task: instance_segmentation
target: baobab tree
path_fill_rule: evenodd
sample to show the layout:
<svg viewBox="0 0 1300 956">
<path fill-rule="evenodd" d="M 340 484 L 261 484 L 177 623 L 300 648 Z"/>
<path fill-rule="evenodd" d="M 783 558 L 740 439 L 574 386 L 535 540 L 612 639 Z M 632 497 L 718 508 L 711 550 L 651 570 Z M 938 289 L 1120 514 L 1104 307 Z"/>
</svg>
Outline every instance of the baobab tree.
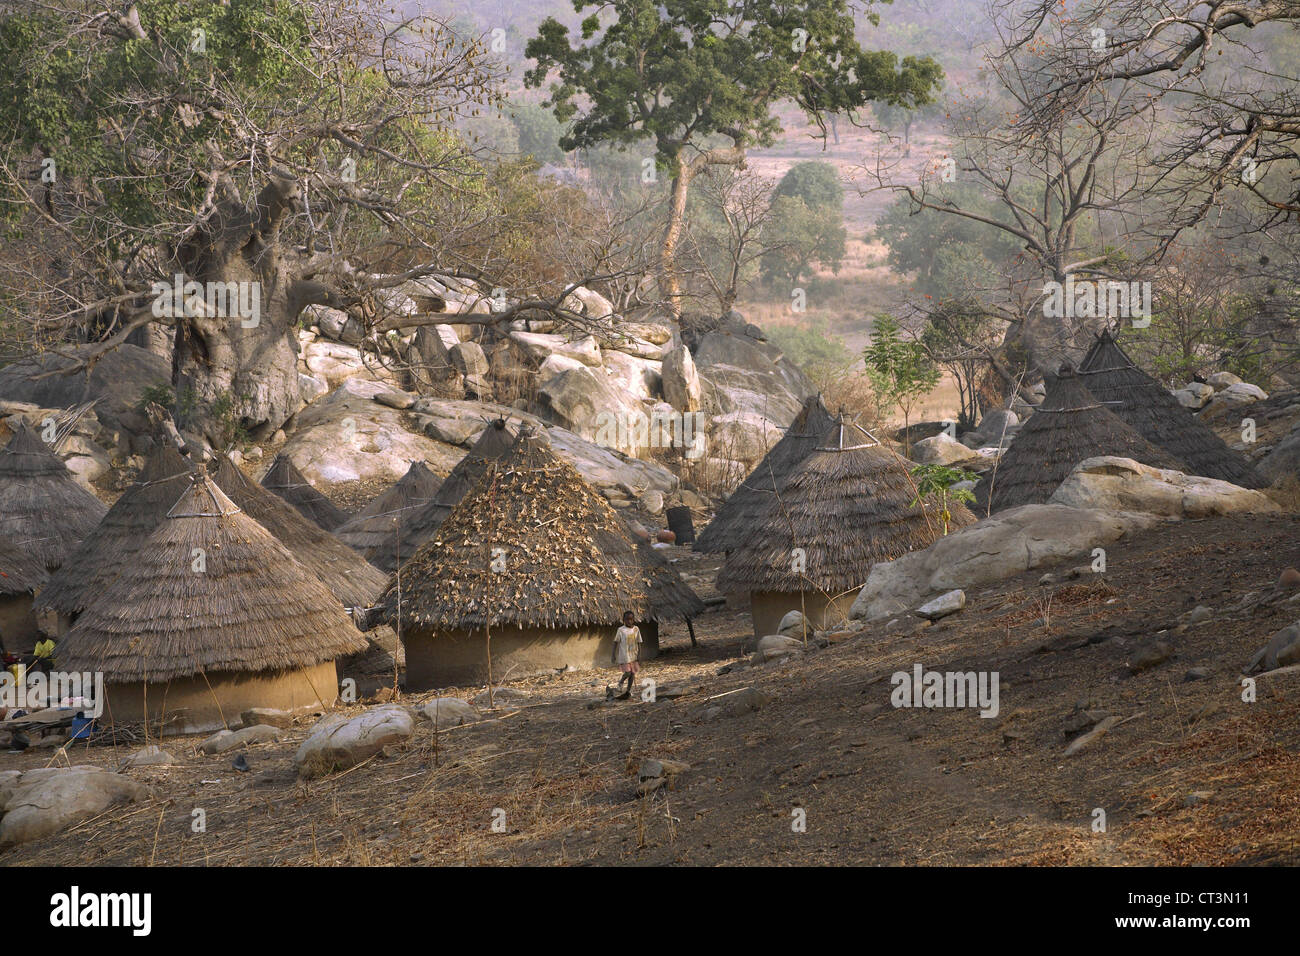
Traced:
<svg viewBox="0 0 1300 956">
<path fill-rule="evenodd" d="M 498 72 L 481 39 L 459 37 L 437 19 L 388 21 L 364 0 L 232 0 L 228 3 L 139 0 L 114 9 L 73 0 L 43 0 L 39 3 L 0 4 L 0 128 L 0 246 L 6 267 L 0 282 L 0 324 L 29 346 L 64 353 L 82 370 L 148 326 L 163 326 L 173 335 L 173 383 L 182 409 L 182 425 L 216 443 L 232 420 L 249 430 L 276 428 L 300 407 L 296 330 L 302 310 L 313 303 L 347 310 L 361 319 L 374 345 L 383 347 L 387 333 L 446 319 L 434 293 L 417 314 L 393 314 L 391 290 L 433 273 L 475 280 L 486 297 L 512 273 L 508 260 L 520 237 L 499 235 L 515 226 L 493 201 L 490 168 L 476 159 L 454 128 L 460 119 L 500 104 Z M 564 304 L 572 287 L 617 271 L 601 259 L 607 249 L 571 243 L 570 281 L 540 289 L 512 288 L 508 305 L 463 318 L 477 324 L 506 323 L 522 311 L 546 311 L 581 322 Z M 231 301 L 257 305 L 255 316 L 229 309 Z"/>
</svg>

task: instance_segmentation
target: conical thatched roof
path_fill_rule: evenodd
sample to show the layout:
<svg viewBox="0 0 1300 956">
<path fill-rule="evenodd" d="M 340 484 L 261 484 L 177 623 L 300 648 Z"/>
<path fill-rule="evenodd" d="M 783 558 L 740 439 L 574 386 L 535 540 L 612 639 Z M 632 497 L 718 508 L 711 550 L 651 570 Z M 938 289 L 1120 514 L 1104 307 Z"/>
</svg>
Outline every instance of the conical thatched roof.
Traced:
<svg viewBox="0 0 1300 956">
<path fill-rule="evenodd" d="M 313 486 L 286 455 L 279 454 L 261 480 L 261 485 L 279 496 L 292 505 L 305 517 L 327 531 L 333 532 L 348 520 L 349 516 Z"/>
<path fill-rule="evenodd" d="M 102 592 L 134 558 L 147 539 L 164 519 L 167 512 L 189 485 L 192 472 L 190 465 L 169 442 L 161 442 L 152 451 L 135 483 L 125 491 L 100 522 L 53 576 L 36 603 L 37 609 L 51 609 L 70 615 L 79 613 L 94 596 Z"/>
<path fill-rule="evenodd" d="M 428 468 L 424 461 L 413 461 L 404 476 L 335 531 L 335 536 L 370 560 L 376 550 L 387 546 L 390 553 L 396 547 L 398 534 L 404 531 L 407 522 L 433 499 L 442 484 L 442 480 Z"/>
<path fill-rule="evenodd" d="M 980 484 L 987 489 L 993 512 L 1024 504 L 1045 503 L 1080 461 L 1097 456 L 1117 456 L 1130 458 L 1155 467 L 1184 471 L 1187 466 L 1167 452 L 1149 442 L 1093 396 L 1073 369 L 1062 368 L 1039 407 L 1022 427 L 996 466 Z"/>
<path fill-rule="evenodd" d="M 785 434 L 730 496 L 694 543 L 694 550 L 713 553 L 731 551 L 744 544 L 748 538 L 755 517 L 771 499 L 775 491 L 799 463 L 811 453 L 834 420 L 818 396 L 807 400 Z"/>
<path fill-rule="evenodd" d="M 216 483 L 246 514 L 264 527 L 293 554 L 304 567 L 331 591 L 346 607 L 368 607 L 382 591 L 387 580 L 385 575 L 332 535 L 304 517 L 284 500 L 249 479 L 227 458 L 223 458 L 215 474 Z"/>
<path fill-rule="evenodd" d="M 401 570 L 401 623 L 404 628 L 427 627 L 439 630 L 513 626 L 555 628 L 618 624 L 624 611 L 631 610 L 641 619 L 659 620 L 698 613 L 703 604 L 653 549 L 638 549 L 613 509 L 574 469 L 531 434 L 521 434 L 506 456 L 486 463 L 478 481 L 441 524 L 436 534 Z M 387 621 L 396 623 L 398 594 L 395 580 L 382 600 Z M 493 559 L 504 560 L 504 570 L 493 571 Z"/>
<path fill-rule="evenodd" d="M 912 464 L 879 444 L 871 434 L 840 417 L 824 432 L 813 451 L 793 468 L 776 492 L 766 495 L 750 521 L 744 541 L 731 552 L 716 582 L 720 591 L 746 590 L 786 593 L 817 591 L 833 596 L 861 587 L 874 565 L 926 547 L 943 535 L 943 525 L 933 504 L 913 505 L 917 492 L 909 470 Z M 975 522 L 974 516 L 959 502 L 950 504 L 950 527 L 963 527 Z M 795 549 L 802 549 L 804 571 L 795 570 Z"/>
<path fill-rule="evenodd" d="M 48 573 L 41 561 L 8 539 L 0 538 L 0 597 L 10 597 L 34 592 L 44 587 L 49 577 Z"/>
<path fill-rule="evenodd" d="M 1102 330 L 1081 364 L 1080 373 L 1088 389 L 1094 396 L 1145 438 L 1185 463 L 1190 473 L 1222 480 L 1248 488 L 1261 488 L 1269 484 L 1244 457 L 1231 450 L 1220 437 L 1199 420 L 1167 390 L 1135 365 L 1108 330 Z"/>
<path fill-rule="evenodd" d="M 239 510 L 208 476 L 199 474 L 115 581 L 92 601 L 59 646 L 59 664 L 66 669 L 103 672 L 106 681 L 162 681 L 205 673 L 274 671 L 311 666 L 362 650 L 368 645 L 334 595 L 292 556 L 266 529 Z M 202 550 L 202 570 L 195 568 L 195 549 Z"/>
<path fill-rule="evenodd" d="M 107 507 L 78 483 L 59 457 L 24 424 L 20 424 L 17 431 L 0 453 L 0 535 L 24 552 L 35 557 L 49 570 L 57 568 L 65 558 L 94 528 L 106 513 Z"/>
<path fill-rule="evenodd" d="M 390 573 L 396 570 L 398 564 L 407 560 L 424 544 L 434 536 L 442 522 L 470 488 L 475 485 L 490 463 L 511 450 L 518 430 L 502 419 L 496 419 L 483 431 L 473 447 L 451 471 L 431 500 L 421 508 L 403 515 L 403 532 L 400 539 L 391 538 L 374 546 L 368 558 L 372 564 Z"/>
</svg>

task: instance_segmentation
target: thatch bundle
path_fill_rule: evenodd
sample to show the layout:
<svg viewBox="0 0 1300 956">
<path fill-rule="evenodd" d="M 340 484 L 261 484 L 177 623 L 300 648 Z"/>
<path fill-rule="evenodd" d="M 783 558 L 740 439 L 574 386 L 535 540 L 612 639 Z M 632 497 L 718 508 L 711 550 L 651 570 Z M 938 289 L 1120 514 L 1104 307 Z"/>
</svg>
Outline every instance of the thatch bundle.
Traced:
<svg viewBox="0 0 1300 956">
<path fill-rule="evenodd" d="M 94 528 L 107 512 L 106 506 L 78 483 L 59 457 L 24 424 L 20 424 L 17 431 L 0 453 L 0 536 L 9 540 L 14 546 L 36 558 L 49 570 L 54 570 Z"/>
<path fill-rule="evenodd" d="M 1094 396 L 1145 438 L 1185 463 L 1190 473 L 1226 481 L 1248 488 L 1263 488 L 1268 483 L 1244 457 L 1231 450 L 1226 443 L 1162 386 L 1134 364 L 1108 330 L 1102 330 L 1081 364 L 1080 373 L 1088 389 Z"/>
<path fill-rule="evenodd" d="M 390 573 L 416 553 L 420 547 L 433 538 L 442 522 L 470 488 L 476 484 L 489 464 L 510 450 L 518 431 L 501 418 L 490 423 L 470 450 L 452 470 L 431 500 L 421 508 L 403 516 L 403 532 L 399 538 L 391 538 L 375 546 L 368 558 L 373 565 Z"/>
<path fill-rule="evenodd" d="M 160 682 L 199 674 L 280 671 L 312 666 L 366 648 L 366 642 L 333 595 L 265 529 L 239 510 L 208 476 L 199 474 L 118 578 L 92 601 L 59 646 L 60 665 L 66 669 L 102 672 L 107 682 Z"/>
<path fill-rule="evenodd" d="M 818 396 L 807 400 L 785 434 L 730 496 L 694 543 L 694 550 L 715 553 L 735 550 L 748 540 L 755 518 L 766 506 L 793 469 L 814 450 L 834 420 Z"/>
<path fill-rule="evenodd" d="M 39 559 L 10 540 L 0 537 L 0 596 L 5 598 L 32 593 L 44 587 L 49 577 L 47 570 Z"/>
<path fill-rule="evenodd" d="M 215 474 L 216 485 L 246 514 L 265 528 L 296 557 L 300 563 L 347 607 L 367 607 L 382 592 L 387 581 L 386 576 L 329 533 L 305 518 L 287 502 L 249 479 L 227 458 L 223 458 Z"/>
<path fill-rule="evenodd" d="M 639 620 L 658 620 L 691 615 L 702 609 L 701 601 L 652 549 L 639 549 L 610 505 L 583 480 L 577 471 L 531 434 L 523 433 L 505 456 L 485 463 L 480 478 L 440 525 L 435 536 L 402 566 L 400 577 L 401 626 L 459 631 L 504 626 L 559 628 L 618 624 L 624 611 L 631 610 Z M 399 589 L 395 580 L 383 598 L 384 618 L 397 624 Z"/>
<path fill-rule="evenodd" d="M 273 492 L 293 506 L 305 517 L 327 531 L 333 532 L 348 520 L 349 516 L 312 485 L 286 454 L 279 454 L 261 480 L 263 487 Z"/>
<path fill-rule="evenodd" d="M 162 521 L 170 508 L 190 484 L 191 465 L 170 443 L 161 442 L 152 451 L 135 483 L 125 491 L 96 527 L 67 558 L 36 601 L 36 610 L 52 610 L 69 615 L 77 614 L 112 582 L 124 568 L 130 565 L 145 542 Z"/>
<path fill-rule="evenodd" d="M 943 524 L 934 503 L 913 504 L 917 496 L 909 462 L 881 446 L 871 434 L 839 416 L 824 433 L 814 450 L 796 465 L 776 491 L 765 496 L 749 524 L 745 540 L 731 552 L 716 582 L 720 591 L 841 594 L 861 587 L 875 563 L 889 561 L 931 544 L 943 535 Z M 960 503 L 951 503 L 949 527 L 962 527 L 974 523 L 975 517 Z"/>
<path fill-rule="evenodd" d="M 335 531 L 335 536 L 370 560 L 378 549 L 386 549 L 390 554 L 396 548 L 399 534 L 405 531 L 406 524 L 435 497 L 442 484 L 441 479 L 429 469 L 425 463 L 419 460 L 412 462 L 404 476 Z"/>
<path fill-rule="evenodd" d="M 1129 458 L 1154 467 L 1184 471 L 1187 466 L 1167 452 L 1151 443 L 1094 397 L 1072 369 L 1063 367 L 1040 405 L 1020 430 L 993 471 L 980 484 L 990 498 L 993 512 L 1020 505 L 1045 502 L 1079 463 L 1091 457 L 1114 456 Z"/>
</svg>

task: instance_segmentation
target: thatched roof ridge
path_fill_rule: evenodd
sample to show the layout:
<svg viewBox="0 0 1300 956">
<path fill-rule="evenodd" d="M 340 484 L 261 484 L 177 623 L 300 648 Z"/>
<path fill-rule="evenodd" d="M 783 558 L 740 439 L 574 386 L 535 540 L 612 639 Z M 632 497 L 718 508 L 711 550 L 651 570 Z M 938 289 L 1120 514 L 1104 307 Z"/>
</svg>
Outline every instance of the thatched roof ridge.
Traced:
<svg viewBox="0 0 1300 956">
<path fill-rule="evenodd" d="M 834 419 L 817 396 L 808 399 L 783 436 L 730 496 L 695 541 L 693 550 L 714 553 L 734 550 L 747 540 L 754 519 L 799 462 L 812 452 Z"/>
<path fill-rule="evenodd" d="M 933 503 L 915 504 L 916 488 L 910 473 L 911 464 L 875 440 L 874 436 L 840 416 L 824 432 L 813 451 L 794 467 L 777 491 L 766 496 L 747 529 L 746 540 L 731 552 L 716 582 L 720 591 L 821 592 L 833 596 L 858 588 L 865 582 L 873 565 L 928 546 L 942 535 L 943 527 Z M 962 527 L 974 523 L 975 517 L 960 503 L 950 504 L 950 527 Z M 795 570 L 795 549 L 803 549 L 804 571 Z"/>
<path fill-rule="evenodd" d="M 223 458 L 215 473 L 216 484 L 248 515 L 268 530 L 316 577 L 347 607 L 367 607 L 382 592 L 387 580 L 385 575 L 332 535 L 304 517 L 284 500 L 249 479 L 227 458 Z"/>
<path fill-rule="evenodd" d="M 313 486 L 287 455 L 280 453 L 259 483 L 265 488 L 273 492 L 295 507 L 305 517 L 327 531 L 333 532 L 349 519 L 348 514 L 340 509 L 325 495 Z"/>
<path fill-rule="evenodd" d="M 576 470 L 530 433 L 521 434 L 505 457 L 486 462 L 479 480 L 441 524 L 435 536 L 401 568 L 401 626 L 444 630 L 510 626 L 555 628 L 617 625 L 624 611 L 631 610 L 641 619 L 664 619 L 698 613 L 703 604 L 661 557 L 635 544 L 611 506 L 583 480 Z M 396 578 L 382 600 L 386 619 L 396 624 L 399 603 Z M 493 571 L 493 559 L 504 560 L 505 571 Z"/>
<path fill-rule="evenodd" d="M 160 442 L 149 455 L 137 480 L 122 494 L 95 528 L 68 557 L 35 602 L 38 609 L 51 609 L 67 614 L 75 614 L 83 610 L 89 600 L 105 589 L 134 558 L 147 539 L 163 520 L 168 510 L 190 484 L 191 465 L 169 442 Z"/>
<path fill-rule="evenodd" d="M 978 495 L 988 494 L 993 512 L 1020 505 L 1045 502 L 1079 463 L 1088 458 L 1100 456 L 1127 457 L 1155 467 L 1185 471 L 1187 466 L 1164 450 L 1152 444 L 1092 395 L 1081 379 L 1072 369 L 1062 368 L 1039 407 L 1022 427 L 996 466 L 980 484 L 988 489 Z"/>
<path fill-rule="evenodd" d="M 1222 480 L 1248 488 L 1261 488 L 1269 484 L 1248 460 L 1228 447 L 1225 442 L 1161 385 L 1135 365 L 1107 328 L 1099 334 L 1081 364 L 1080 373 L 1090 392 L 1145 438 L 1185 463 L 1190 473 Z"/>
<path fill-rule="evenodd" d="M 276 671 L 310 666 L 365 649 L 367 644 L 333 594 L 293 557 L 267 530 L 244 513 L 205 475 L 198 475 L 130 563 L 108 588 L 94 598 L 59 646 L 60 665 L 66 669 L 102 672 L 107 681 L 162 681 L 202 674 Z M 196 548 L 202 551 L 203 566 L 196 570 Z M 322 695 L 331 696 L 335 688 L 321 688 Z"/>
<path fill-rule="evenodd" d="M 24 424 L 20 424 L 16 432 L 0 453 L 0 537 L 6 538 L 15 546 L 35 557 L 49 570 L 57 568 L 65 558 L 95 527 L 107 511 L 107 507 L 78 483 L 59 457 Z"/>
<path fill-rule="evenodd" d="M 403 532 L 400 539 L 391 539 L 376 546 L 368 557 L 371 563 L 391 574 L 399 563 L 408 560 L 424 544 L 434 536 L 442 522 L 470 488 L 475 485 L 486 469 L 488 462 L 493 461 L 510 450 L 518 433 L 518 426 L 497 418 L 482 432 L 474 445 L 449 473 L 432 499 L 420 509 L 403 516 Z"/>
<path fill-rule="evenodd" d="M 0 596 L 9 597 L 36 592 L 44 587 L 49 577 L 47 570 L 39 559 L 9 540 L 0 538 Z"/>
<path fill-rule="evenodd" d="M 398 534 L 405 531 L 407 521 L 432 501 L 442 485 L 442 480 L 421 460 L 412 461 L 404 476 L 334 532 L 339 539 L 370 560 L 378 548 L 395 549 Z"/>
</svg>

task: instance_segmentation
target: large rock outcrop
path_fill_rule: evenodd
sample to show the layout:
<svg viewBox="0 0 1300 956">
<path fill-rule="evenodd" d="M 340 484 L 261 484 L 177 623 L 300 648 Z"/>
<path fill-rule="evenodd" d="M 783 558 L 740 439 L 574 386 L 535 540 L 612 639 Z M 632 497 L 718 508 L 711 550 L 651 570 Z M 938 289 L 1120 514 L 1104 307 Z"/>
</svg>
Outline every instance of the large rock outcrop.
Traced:
<svg viewBox="0 0 1300 956">
<path fill-rule="evenodd" d="M 1105 456 L 1083 460 L 1050 497 L 1052 503 L 1078 508 L 1142 512 L 1178 518 L 1196 518 L 1239 513 L 1269 513 L 1281 511 L 1280 506 L 1262 492 L 1248 489 L 1223 481 L 1145 465 L 1128 458 Z"/>
<path fill-rule="evenodd" d="M 1066 560 L 1090 562 L 1092 549 L 1107 546 L 1127 534 L 1151 528 L 1161 520 L 1155 515 L 1076 508 L 1058 504 L 1033 504 L 1013 508 L 941 538 L 928 548 L 873 567 L 850 612 L 851 619 L 874 621 L 913 609 L 929 599 L 955 589 L 968 590 L 1003 580 L 1027 570 Z"/>
</svg>

